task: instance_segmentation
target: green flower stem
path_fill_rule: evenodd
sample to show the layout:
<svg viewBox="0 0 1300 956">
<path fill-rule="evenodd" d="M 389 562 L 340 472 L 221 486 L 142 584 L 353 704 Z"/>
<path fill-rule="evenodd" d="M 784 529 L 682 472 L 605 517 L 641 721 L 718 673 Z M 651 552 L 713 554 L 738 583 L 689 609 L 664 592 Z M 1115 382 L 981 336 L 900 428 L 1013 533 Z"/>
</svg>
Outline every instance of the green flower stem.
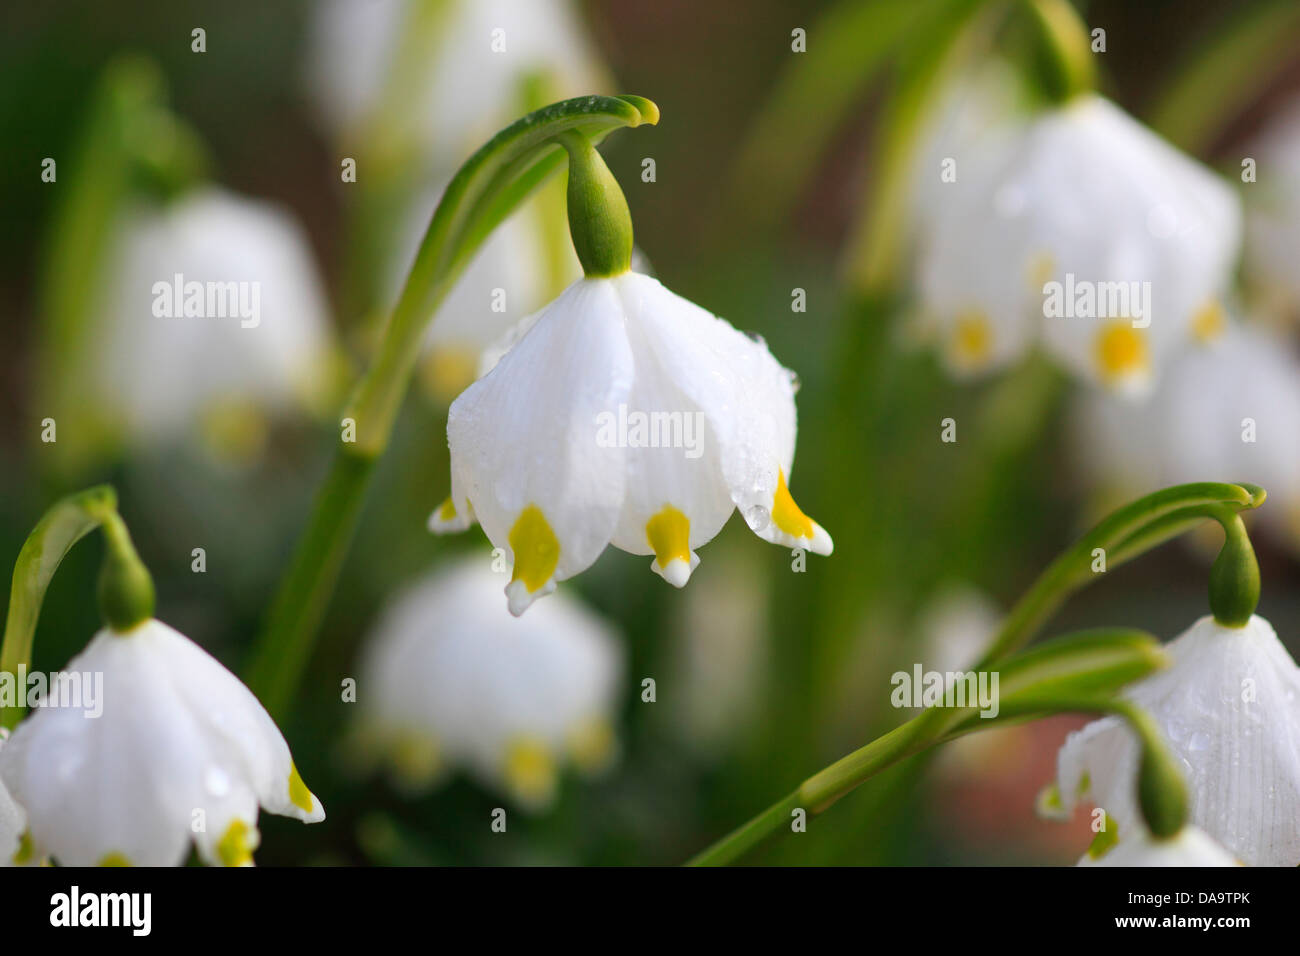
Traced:
<svg viewBox="0 0 1300 956">
<path fill-rule="evenodd" d="M 567 208 L 570 232 L 574 247 L 586 277 L 595 278 L 617 276 L 629 271 L 633 247 L 633 227 L 626 200 L 618 183 L 591 142 L 580 134 L 570 131 L 558 137 L 568 157 Z"/>
<path fill-rule="evenodd" d="M 1220 505 L 1239 510 L 1253 509 L 1263 504 L 1264 490 L 1252 485 L 1206 482 L 1175 486 L 1152 493 L 1119 509 L 1103 520 L 1047 568 L 1011 610 L 976 669 L 982 668 L 1025 645 L 1058 607 L 1072 594 L 1094 578 L 1094 552 L 1100 547 L 1106 554 L 1107 569 L 1111 569 L 1168 540 L 1171 534 L 1185 530 L 1194 523 L 1185 508 Z M 1173 523 L 1167 525 L 1160 523 L 1166 519 Z"/>
<path fill-rule="evenodd" d="M 102 515 L 101 526 L 107 545 L 98 585 L 99 604 L 105 624 L 118 633 L 125 633 L 153 617 L 155 606 L 155 591 L 152 579 L 136 552 L 125 524 L 115 510 Z"/>
<path fill-rule="evenodd" d="M 61 499 L 46 512 L 24 543 L 15 562 L 3 641 L 0 645 L 0 671 L 16 675 L 20 669 L 30 669 L 33 640 L 43 599 L 52 577 L 69 550 L 83 537 L 108 521 L 115 520 L 120 523 L 116 510 L 116 494 L 110 486 L 102 485 Z M 19 703 L 0 711 L 0 727 L 13 728 L 21 718 L 25 708 Z"/>
<path fill-rule="evenodd" d="M 1033 21 L 1037 27 L 1044 47 L 1046 68 L 1044 79 L 1047 93 L 1055 102 L 1062 103 L 1095 87 L 1096 77 L 1089 32 L 1070 0 L 1024 0 Z"/>
<path fill-rule="evenodd" d="M 529 114 L 499 133 L 469 159 L 450 182 L 430 222 L 372 365 L 361 379 L 342 417 L 341 435 L 349 428 L 355 441 L 342 441 L 276 598 L 266 625 L 254 649 L 248 672 L 249 683 L 273 716 L 282 714 L 296 688 L 335 585 L 357 523 L 371 471 L 387 447 L 430 321 L 447 293 L 487 236 L 566 160 L 558 137 L 575 132 L 594 144 L 614 129 L 657 123 L 659 110 L 651 101 L 635 96 L 608 97 L 589 96 L 556 103 Z"/>
<path fill-rule="evenodd" d="M 1077 633 L 1051 641 L 999 665 L 998 714 L 983 717 L 976 702 L 963 707 L 932 707 L 805 780 L 797 789 L 689 861 L 689 865 L 726 865 L 790 822 L 794 810 L 803 809 L 811 816 L 819 814 L 876 774 L 906 758 L 961 735 L 999 726 L 1048 709 L 1054 700 L 1107 699 L 1125 685 L 1147 676 L 1168 663 L 1156 640 L 1143 632 L 1127 629 L 1110 629 Z"/>
</svg>

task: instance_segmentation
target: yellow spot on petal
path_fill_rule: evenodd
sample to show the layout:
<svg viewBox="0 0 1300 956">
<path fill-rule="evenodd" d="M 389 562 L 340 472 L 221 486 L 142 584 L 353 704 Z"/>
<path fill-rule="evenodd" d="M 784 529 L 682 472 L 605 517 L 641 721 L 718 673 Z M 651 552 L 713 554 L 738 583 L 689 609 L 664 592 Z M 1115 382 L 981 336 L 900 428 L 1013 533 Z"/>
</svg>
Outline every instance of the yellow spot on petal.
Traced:
<svg viewBox="0 0 1300 956">
<path fill-rule="evenodd" d="M 1096 342 L 1096 358 L 1103 381 L 1115 381 L 1145 370 L 1150 366 L 1146 340 L 1141 330 L 1135 328 L 1127 321 L 1110 322 L 1099 332 Z"/>
<path fill-rule="evenodd" d="M 450 521 L 456 517 L 456 509 L 453 499 L 449 496 L 440 506 L 438 510 L 438 517 L 440 521 L 446 522 Z"/>
<path fill-rule="evenodd" d="M 21 866 L 25 865 L 31 861 L 34 855 L 34 844 L 29 830 L 25 830 L 20 836 L 18 848 L 12 858 L 13 865 L 17 866 Z"/>
<path fill-rule="evenodd" d="M 251 866 L 253 862 L 253 851 L 261 840 L 257 831 L 244 821 L 237 819 L 232 821 L 216 847 L 216 854 L 222 865 L 228 867 Z"/>
<path fill-rule="evenodd" d="M 390 763 L 394 771 L 404 784 L 414 788 L 426 786 L 432 782 L 442 768 L 441 750 L 436 739 L 430 735 L 422 733 L 403 733 L 394 740 L 389 756 Z"/>
<path fill-rule="evenodd" d="M 549 750 L 542 741 L 529 737 L 520 737 L 508 746 L 504 766 L 504 776 L 506 784 L 514 795 L 523 802 L 536 805 L 545 804 L 552 798 L 556 785 L 557 772 L 555 762 Z"/>
<path fill-rule="evenodd" d="M 105 855 L 99 862 L 99 867 L 130 867 L 132 865 L 124 854 L 117 852 Z"/>
<path fill-rule="evenodd" d="M 795 502 L 788 489 L 783 470 L 779 472 L 778 484 L 774 497 L 771 519 L 778 529 L 787 534 L 796 537 L 812 538 L 814 534 L 812 521 L 802 511 Z"/>
<path fill-rule="evenodd" d="M 615 733 L 609 721 L 602 718 L 592 718 L 581 723 L 570 732 L 568 742 L 569 751 L 578 769 L 587 772 L 599 771 L 609 765 L 617 749 Z"/>
<path fill-rule="evenodd" d="M 1054 258 L 1050 253 L 1042 252 L 1035 257 L 1030 266 L 1028 273 L 1032 291 L 1037 294 L 1042 291 L 1042 286 L 1051 280 L 1056 271 L 1056 263 Z"/>
<path fill-rule="evenodd" d="M 544 587 L 554 574 L 560 551 L 559 543 L 541 510 L 535 505 L 529 505 L 522 512 L 512 528 L 508 539 L 514 554 L 514 565 L 512 581 L 522 581 L 528 591 L 534 593 Z"/>
<path fill-rule="evenodd" d="M 980 310 L 971 310 L 958 315 L 952 331 L 951 347 L 954 363 L 964 368 L 978 367 L 988 361 L 992 348 L 992 326 L 987 314 Z"/>
<path fill-rule="evenodd" d="M 1212 300 L 1200 308 L 1192 318 L 1191 327 L 1193 338 L 1203 344 L 1216 340 L 1223 333 L 1226 323 L 1226 317 L 1223 307 L 1219 301 Z"/>
<path fill-rule="evenodd" d="M 647 539 L 661 569 L 674 559 L 681 559 L 689 565 L 691 561 L 689 542 L 690 521 L 681 511 L 668 504 L 645 524 Z"/>
<path fill-rule="evenodd" d="M 428 393 L 436 399 L 445 402 L 449 401 L 474 382 L 477 375 L 479 354 L 471 348 L 452 346 L 441 346 L 433 349 L 421 366 L 421 380 Z"/>
<path fill-rule="evenodd" d="M 295 765 L 291 764 L 291 771 L 289 779 L 289 797 L 292 804 L 307 813 L 313 812 L 314 801 L 313 796 L 303 781 Z"/>
</svg>

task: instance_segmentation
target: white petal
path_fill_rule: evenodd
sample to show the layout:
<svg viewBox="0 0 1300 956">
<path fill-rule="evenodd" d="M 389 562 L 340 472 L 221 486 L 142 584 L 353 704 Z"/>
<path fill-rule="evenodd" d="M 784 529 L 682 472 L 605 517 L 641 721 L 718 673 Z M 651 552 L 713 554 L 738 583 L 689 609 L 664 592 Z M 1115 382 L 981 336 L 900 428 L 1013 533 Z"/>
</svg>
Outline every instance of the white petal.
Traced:
<svg viewBox="0 0 1300 956">
<path fill-rule="evenodd" d="M 508 554 L 516 571 L 508 592 L 512 611 L 519 614 L 537 597 L 554 589 L 555 583 L 588 568 L 611 539 L 624 501 L 626 450 L 597 444 L 598 415 L 625 402 L 632 385 L 633 365 L 618 298 L 609 280 L 580 280 L 543 311 L 531 329 L 488 374 L 465 391 L 451 406 L 448 423 L 454 501 L 468 500 L 489 539 Z"/>
<path fill-rule="evenodd" d="M 1086 853 L 1077 864 L 1081 866 L 1159 867 L 1228 867 L 1241 865 L 1230 853 L 1197 827 L 1188 825 L 1170 839 L 1156 839 L 1146 832 L 1127 839 L 1121 837 L 1119 843 L 1096 859 Z"/>
</svg>

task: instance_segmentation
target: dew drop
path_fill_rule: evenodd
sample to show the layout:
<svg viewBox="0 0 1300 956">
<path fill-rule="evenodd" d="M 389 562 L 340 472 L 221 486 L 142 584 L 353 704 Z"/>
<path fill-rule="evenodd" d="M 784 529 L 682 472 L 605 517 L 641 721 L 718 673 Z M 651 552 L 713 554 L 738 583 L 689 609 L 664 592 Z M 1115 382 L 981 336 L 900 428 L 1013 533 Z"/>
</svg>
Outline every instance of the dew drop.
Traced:
<svg viewBox="0 0 1300 956">
<path fill-rule="evenodd" d="M 762 530 L 767 527 L 770 521 L 770 515 L 769 510 L 760 505 L 754 505 L 747 509 L 743 513 L 744 519 L 751 530 L 756 532 Z"/>
<path fill-rule="evenodd" d="M 231 786 L 229 776 L 217 766 L 209 766 L 204 774 L 204 787 L 208 794 L 214 797 L 222 797 L 228 794 Z"/>
</svg>

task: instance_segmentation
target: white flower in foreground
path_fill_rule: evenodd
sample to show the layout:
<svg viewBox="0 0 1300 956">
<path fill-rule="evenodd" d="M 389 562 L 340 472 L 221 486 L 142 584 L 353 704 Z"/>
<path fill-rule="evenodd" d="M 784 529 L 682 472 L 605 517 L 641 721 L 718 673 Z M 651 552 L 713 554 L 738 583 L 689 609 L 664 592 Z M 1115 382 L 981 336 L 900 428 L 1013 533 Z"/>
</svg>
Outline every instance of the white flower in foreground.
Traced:
<svg viewBox="0 0 1300 956">
<path fill-rule="evenodd" d="M 793 376 L 772 357 L 766 346 L 643 275 L 628 271 L 613 278 L 580 279 L 525 326 L 525 332 L 488 374 L 468 388 L 451 406 L 448 423 L 453 495 L 429 519 L 434 531 L 461 530 L 475 516 L 494 545 L 507 551 L 515 571 L 506 593 L 515 615 L 557 584 L 589 567 L 609 543 L 633 554 L 655 555 L 651 568 L 676 587 L 684 586 L 699 559 L 693 550 L 713 538 L 737 507 L 758 536 L 783 546 L 830 554 L 831 537 L 797 507 L 787 487 L 794 454 L 796 427 Z"/>
<path fill-rule="evenodd" d="M 31 851 L 30 840 L 26 837 L 27 823 L 26 814 L 9 793 L 2 780 L 0 780 L 0 867 L 36 863 L 35 855 Z M 9 732 L 0 727 L 0 752 L 2 752 Z"/>
<path fill-rule="evenodd" d="M 111 288 L 104 309 L 95 319 L 93 360 L 88 362 L 86 387 L 98 413 L 140 442 L 153 443 L 184 438 L 201 429 L 211 438 L 247 439 L 246 424 L 254 430 L 263 416 L 316 405 L 328 390 L 332 365 L 326 301 L 305 235 L 288 214 L 269 204 L 210 187 L 187 195 L 160 209 L 139 209 L 126 217 L 116 241 Z"/>
<path fill-rule="evenodd" d="M 1189 794 L 1189 821 L 1205 831 L 1247 865 L 1300 865 L 1300 671 L 1267 621 L 1255 615 L 1244 628 L 1224 628 L 1207 615 L 1166 647 L 1173 665 L 1131 687 L 1125 695 L 1152 715 L 1186 774 Z M 1135 794 L 1140 750 L 1128 728 L 1116 717 L 1105 717 L 1070 735 L 1059 753 L 1058 790 L 1067 812 L 1081 796 L 1103 808 L 1116 823 L 1121 847 L 1127 835 L 1143 830 Z"/>
<path fill-rule="evenodd" d="M 416 141 L 427 155 L 433 172 L 444 172 L 527 108 L 529 84 L 541 84 L 544 102 L 587 94 L 604 88 L 603 73 L 569 0 L 453 0 L 441 3 L 413 0 L 326 0 L 315 11 L 308 51 L 308 81 L 321 118 L 346 136 L 365 135 L 365 123 L 372 121 L 394 89 L 400 90 L 400 108 L 388 121 L 407 125 L 401 132 Z"/>
<path fill-rule="evenodd" d="M 581 770 L 596 771 L 610 763 L 616 748 L 613 726 L 615 697 L 622 669 L 621 647 L 606 623 L 583 606 L 561 595 L 521 620 L 510 616 L 500 604 L 501 575 L 492 571 L 485 556 L 427 576 L 396 599 L 383 616 L 364 654 L 359 687 L 363 710 L 361 737 L 368 754 L 382 754 L 400 783 L 417 790 L 431 785 L 438 775 L 460 764 L 491 786 L 502 788 L 527 807 L 542 807 L 553 799 L 561 766 L 571 761 Z"/>
<path fill-rule="evenodd" d="M 251 692 L 232 674 L 189 639 L 157 620 L 149 619 L 124 634 L 105 628 L 66 666 L 68 671 L 103 675 L 102 712 L 96 717 L 79 708 L 42 708 L 20 724 L 0 754 L 0 780 L 27 811 L 34 847 L 66 866 L 107 865 L 167 866 L 183 864 L 192 838 L 202 859 L 211 864 L 248 865 L 258 842 L 258 808 L 310 822 L 324 820 L 324 810 L 297 773 L 282 734 Z"/>
<path fill-rule="evenodd" d="M 977 373 L 1015 361 L 1038 339 L 1057 360 L 1083 378 L 1127 393 L 1147 389 L 1164 357 L 1191 339 L 1212 336 L 1223 322 L 1220 301 L 1238 251 L 1241 218 L 1235 194 L 1211 172 L 1169 146 L 1113 104 L 1095 95 L 1084 95 L 1027 123 L 1021 131 L 958 152 L 948 203 L 934 212 L 919 264 L 922 308 L 940 332 L 945 359 L 955 373 Z M 1052 304 L 1059 305 L 1064 315 L 1048 315 Z M 1150 301 L 1145 303 L 1142 283 L 1149 283 Z"/>
<path fill-rule="evenodd" d="M 1283 109 L 1268 128 L 1243 154 L 1255 159 L 1257 179 L 1245 188 L 1245 253 L 1243 260 L 1245 273 L 1255 292 L 1260 295 L 1262 308 L 1288 316 L 1300 311 L 1300 277 L 1294 265 L 1300 252 L 1300 99 L 1294 99 Z"/>
<path fill-rule="evenodd" d="M 1172 837 L 1165 839 L 1155 838 L 1145 831 L 1138 836 L 1120 842 L 1097 858 L 1087 852 L 1078 862 L 1079 866 L 1156 867 L 1224 867 L 1241 865 L 1233 856 L 1200 829 L 1189 824 Z"/>
<path fill-rule="evenodd" d="M 1156 392 L 1148 402 L 1137 404 L 1094 393 L 1079 396 L 1074 417 L 1078 466 L 1091 484 L 1126 499 L 1170 485 L 1200 480 L 1207 476 L 1256 482 L 1268 490 L 1270 505 L 1257 515 L 1262 525 L 1294 545 L 1300 541 L 1300 366 L 1290 342 L 1265 329 L 1235 324 L 1218 341 L 1189 349 L 1171 362 Z"/>
</svg>

